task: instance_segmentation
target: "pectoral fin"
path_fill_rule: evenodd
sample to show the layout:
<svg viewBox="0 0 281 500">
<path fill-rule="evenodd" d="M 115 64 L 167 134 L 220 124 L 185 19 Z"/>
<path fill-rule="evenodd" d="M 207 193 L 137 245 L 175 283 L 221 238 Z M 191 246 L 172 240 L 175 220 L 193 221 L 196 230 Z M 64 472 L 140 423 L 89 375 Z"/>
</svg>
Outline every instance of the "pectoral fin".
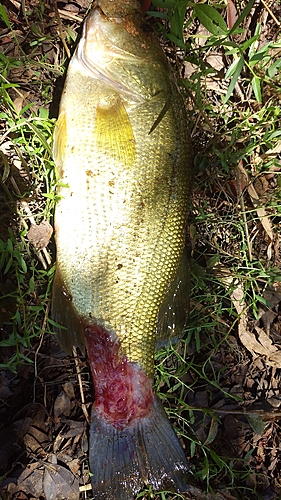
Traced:
<svg viewBox="0 0 281 500">
<path fill-rule="evenodd" d="M 136 150 L 134 134 L 130 120 L 123 101 L 119 96 L 115 96 L 102 101 L 98 104 L 96 112 L 95 135 L 97 148 L 104 154 L 113 158 L 118 162 L 120 162 L 129 167 L 135 164 L 136 158 Z"/>
</svg>

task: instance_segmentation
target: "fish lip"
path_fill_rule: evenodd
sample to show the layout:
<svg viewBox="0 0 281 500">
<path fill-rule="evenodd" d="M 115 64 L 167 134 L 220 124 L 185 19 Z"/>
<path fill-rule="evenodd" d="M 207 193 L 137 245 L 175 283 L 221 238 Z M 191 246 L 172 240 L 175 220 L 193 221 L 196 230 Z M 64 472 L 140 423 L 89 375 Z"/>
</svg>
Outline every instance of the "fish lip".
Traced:
<svg viewBox="0 0 281 500">
<path fill-rule="evenodd" d="M 134 102 L 141 103 L 145 100 L 140 95 L 134 92 L 119 81 L 113 78 L 111 74 L 107 71 L 105 67 L 101 67 L 98 63 L 94 63 L 87 58 L 86 53 L 85 46 L 89 30 L 96 26 L 96 33 L 99 29 L 98 26 L 100 22 L 112 22 L 108 16 L 103 12 L 99 5 L 96 5 L 86 18 L 83 27 L 82 36 L 75 52 L 75 56 L 78 61 L 86 71 L 86 72 L 91 74 L 92 77 L 100 79 L 134 101 Z M 115 22 L 117 18 L 113 18 Z M 94 23 L 91 27 L 90 23 Z M 134 56 L 135 60 L 138 57 Z M 121 17 L 119 21 L 122 21 Z"/>
</svg>

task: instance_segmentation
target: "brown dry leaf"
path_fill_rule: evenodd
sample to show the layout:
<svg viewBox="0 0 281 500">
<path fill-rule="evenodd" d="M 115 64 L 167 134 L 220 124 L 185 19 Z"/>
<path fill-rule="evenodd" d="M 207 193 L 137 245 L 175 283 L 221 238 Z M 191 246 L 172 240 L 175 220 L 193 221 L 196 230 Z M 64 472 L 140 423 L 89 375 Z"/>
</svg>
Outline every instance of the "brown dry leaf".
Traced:
<svg viewBox="0 0 281 500">
<path fill-rule="evenodd" d="M 268 362 L 270 365 L 271 366 L 275 368 L 281 368 L 281 350 L 277 350 L 277 351 L 273 353 L 269 353 L 268 358 Z"/>
<path fill-rule="evenodd" d="M 49 242 L 53 232 L 53 229 L 51 225 L 46 221 L 42 221 L 39 225 L 33 224 L 31 224 L 31 226 L 27 234 L 27 237 L 29 241 L 33 244 L 36 249 L 42 249 L 47 246 Z"/>
<path fill-rule="evenodd" d="M 265 357 L 265 363 L 269 366 L 276 368 L 281 366 L 281 352 L 273 343 L 265 331 L 257 326 L 255 326 L 256 335 L 248 329 L 248 324 L 246 312 L 247 311 L 246 304 L 243 298 L 244 294 L 243 286 L 240 282 L 232 293 L 231 298 L 238 314 L 240 315 L 238 326 L 238 334 L 241 342 L 252 355 L 255 358 L 261 355 Z"/>
<path fill-rule="evenodd" d="M 259 207 L 260 203 L 259 197 L 253 185 L 249 180 L 248 174 L 240 162 L 237 167 L 240 176 L 242 176 L 243 180 L 246 180 L 247 190 L 252 202 L 253 206 L 255 207 L 256 211 L 261 223 L 267 234 L 270 240 L 270 245 L 274 238 L 274 237 L 270 220 L 266 215 L 265 209 L 263 207 Z"/>
<path fill-rule="evenodd" d="M 41 405 L 37 404 L 31 404 L 29 407 L 28 414 L 32 419 L 31 424 L 27 433 L 24 437 L 24 444 L 27 451 L 32 453 L 37 454 L 37 458 L 40 457 L 45 457 L 45 450 L 49 443 L 50 443 L 50 439 L 48 433 L 48 429 L 45 421 L 47 413 L 45 408 Z"/>
<path fill-rule="evenodd" d="M 277 351 L 279 349 L 272 343 L 271 339 L 268 336 L 264 331 L 263 329 L 257 326 L 255 326 L 255 331 L 257 332 L 258 338 L 259 343 L 264 347 L 268 355 Z"/>
<path fill-rule="evenodd" d="M 85 429 L 86 424 L 85 420 L 84 422 L 80 421 L 67 420 L 65 423 L 69 426 L 69 430 L 63 435 L 64 439 L 67 439 L 71 437 L 81 436 Z"/>
<path fill-rule="evenodd" d="M 31 464 L 27 464 L 25 468 L 20 471 L 16 472 L 14 477 L 8 478 L 3 481 L 0 486 L 0 491 L 1 499 L 5 500 L 27 498 L 33 498 L 37 499 L 42 497 L 43 493 L 43 471 L 39 462 L 34 462 Z"/>
<path fill-rule="evenodd" d="M 1 372 L 0 373 L 0 399 L 4 400 L 6 399 L 13 394 L 11 390 L 10 390 L 8 386 L 9 386 L 11 382 L 6 376 L 4 371 L 3 371 Z"/>
<path fill-rule="evenodd" d="M 238 18 L 238 14 L 235 5 L 232 0 L 228 0 L 227 3 L 227 24 L 229 29 L 232 29 L 235 23 Z"/>
<path fill-rule="evenodd" d="M 22 473 L 18 480 L 17 491 L 21 491 L 28 495 L 31 495 L 36 498 L 40 498 L 43 493 L 43 482 L 42 484 L 43 477 L 43 471 L 39 469 L 40 465 L 39 463 L 36 463 L 31 466 L 28 466 L 26 470 Z"/>
<path fill-rule="evenodd" d="M 62 385 L 63 389 L 69 398 L 70 399 L 74 399 L 75 397 L 75 395 L 74 386 L 72 382 L 67 382 Z"/>
<path fill-rule="evenodd" d="M 25 435 L 24 440 L 24 444 L 26 448 L 27 451 L 33 453 L 37 455 L 37 457 L 44 456 L 45 454 L 44 446 L 46 446 L 49 442 L 48 436 L 46 432 L 43 431 L 43 430 L 31 425 L 29 429 L 29 432 Z"/>
<path fill-rule="evenodd" d="M 271 156 L 275 157 L 281 153 L 281 141 L 279 140 L 276 144 L 274 148 L 272 149 L 268 149 L 264 154 L 264 156 Z"/>
<path fill-rule="evenodd" d="M 5 475 L 7 465 L 10 459 L 17 450 L 20 450 L 20 443 L 23 439 L 25 435 L 28 431 L 31 423 L 31 418 L 24 418 L 26 419 L 19 420 L 15 422 L 9 426 L 0 431 L 0 473 Z"/>
<path fill-rule="evenodd" d="M 44 493 L 47 500 L 79 500 L 79 482 L 71 472 L 65 468 L 59 465 L 53 464 L 45 464 L 44 478 L 43 481 Z"/>
<path fill-rule="evenodd" d="M 209 432 L 207 438 L 204 443 L 204 446 L 207 445 L 211 444 L 215 439 L 217 435 L 219 422 L 218 421 L 217 419 L 212 418 L 210 427 Z"/>
<path fill-rule="evenodd" d="M 60 417 L 61 415 L 65 416 L 69 416 L 70 414 L 71 407 L 71 403 L 69 398 L 63 389 L 57 397 L 54 404 L 54 419 L 57 424 L 60 420 L 59 416 Z"/>
</svg>

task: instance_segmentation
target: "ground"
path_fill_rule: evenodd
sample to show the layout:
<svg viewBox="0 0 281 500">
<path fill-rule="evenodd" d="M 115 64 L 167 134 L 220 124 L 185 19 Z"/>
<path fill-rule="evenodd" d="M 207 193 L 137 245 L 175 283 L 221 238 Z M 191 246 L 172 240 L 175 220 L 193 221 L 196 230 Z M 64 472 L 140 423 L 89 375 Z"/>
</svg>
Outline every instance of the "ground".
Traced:
<svg viewBox="0 0 281 500">
<path fill-rule="evenodd" d="M 190 283 L 190 305 L 187 327 L 180 342 L 156 353 L 156 389 L 179 436 L 194 473 L 194 484 L 188 494 L 140 492 L 138 498 L 173 499 L 279 499 L 281 492 L 280 431 L 281 415 L 280 248 L 280 116 L 280 7 L 279 2 L 218 3 L 166 2 L 164 12 L 157 0 L 159 25 L 163 47 L 177 75 L 187 108 L 194 151 L 194 182 L 189 223 Z M 56 178 L 51 153 L 52 133 L 63 83 L 63 72 L 88 5 L 88 0 L 52 3 L 7 0 L 0 7 L 0 78 L 1 82 L 0 121 L 0 218 L 1 327 L 0 380 L 0 496 L 4 499 L 92 498 L 88 464 L 88 416 L 92 402 L 92 383 L 87 359 L 79 351 L 70 357 L 57 345 L 50 313 L 50 294 L 55 258 L 52 228 Z M 230 30 L 240 15 L 240 29 L 224 37 L 223 18 Z"/>
</svg>

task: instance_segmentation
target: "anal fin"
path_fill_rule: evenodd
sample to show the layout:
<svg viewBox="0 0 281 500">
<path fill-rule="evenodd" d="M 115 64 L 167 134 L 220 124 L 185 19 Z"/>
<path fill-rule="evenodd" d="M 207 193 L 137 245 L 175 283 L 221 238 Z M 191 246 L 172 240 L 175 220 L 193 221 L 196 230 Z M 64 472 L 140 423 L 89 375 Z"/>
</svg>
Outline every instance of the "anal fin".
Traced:
<svg viewBox="0 0 281 500">
<path fill-rule="evenodd" d="M 51 310 L 53 319 L 57 324 L 62 325 L 63 328 L 55 327 L 59 343 L 64 350 L 71 356 L 73 347 L 79 347 L 84 354 L 85 348 L 84 328 L 74 309 L 72 299 L 67 290 L 61 277 L 58 264 L 57 265 L 53 286 L 52 299 L 52 305 Z"/>
</svg>

